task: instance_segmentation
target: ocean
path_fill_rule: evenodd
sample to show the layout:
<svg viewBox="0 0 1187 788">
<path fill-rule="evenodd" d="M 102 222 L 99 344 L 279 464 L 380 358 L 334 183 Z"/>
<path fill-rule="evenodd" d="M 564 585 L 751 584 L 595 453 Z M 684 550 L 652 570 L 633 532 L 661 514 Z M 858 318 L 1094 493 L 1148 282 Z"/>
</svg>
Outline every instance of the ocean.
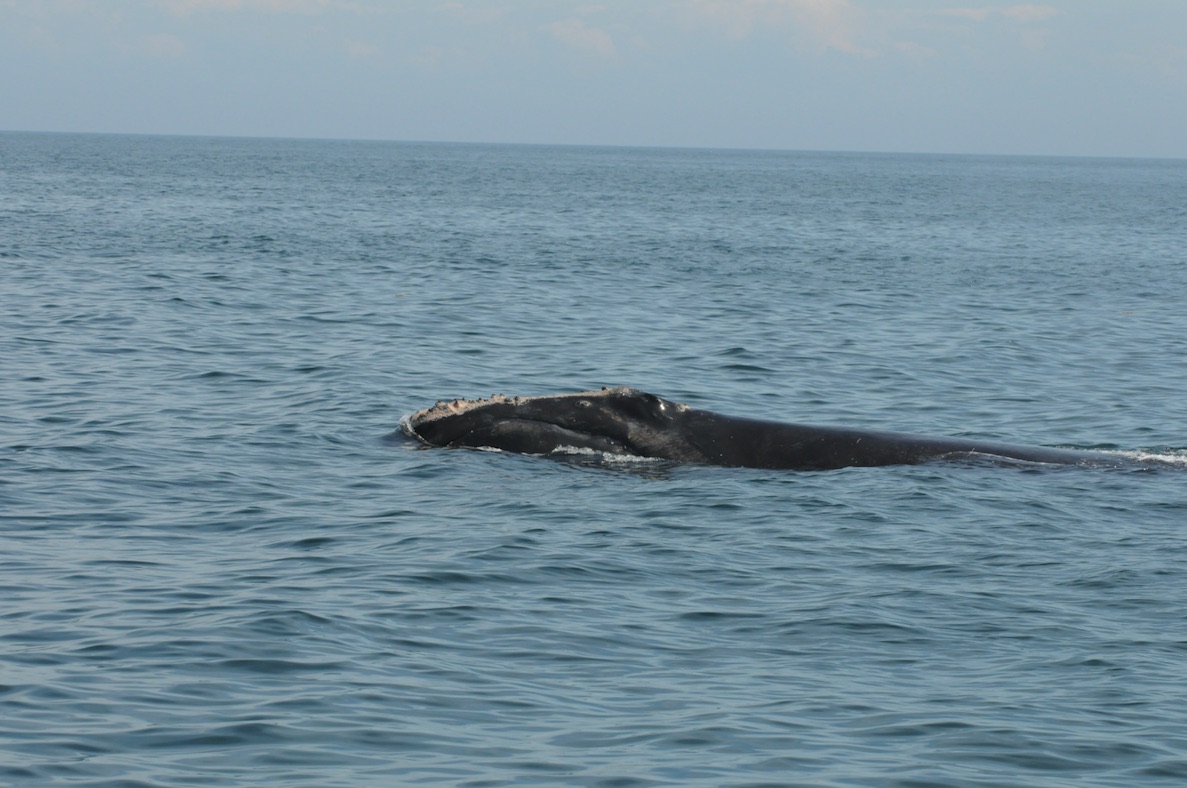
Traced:
<svg viewBox="0 0 1187 788">
<path fill-rule="evenodd" d="M 1187 161 L 440 144 L 0 133 L 0 784 L 115 786 L 581 785 L 586 786 L 1181 786 L 1187 774 Z M 437 449 L 388 438 L 405 415 L 445 398 L 561 393 L 617 384 L 734 416 L 1123 451 L 1162 458 L 1161 467 L 1101 468 L 945 463 L 798 473 L 651 462 L 576 463 L 489 451 Z"/>
</svg>

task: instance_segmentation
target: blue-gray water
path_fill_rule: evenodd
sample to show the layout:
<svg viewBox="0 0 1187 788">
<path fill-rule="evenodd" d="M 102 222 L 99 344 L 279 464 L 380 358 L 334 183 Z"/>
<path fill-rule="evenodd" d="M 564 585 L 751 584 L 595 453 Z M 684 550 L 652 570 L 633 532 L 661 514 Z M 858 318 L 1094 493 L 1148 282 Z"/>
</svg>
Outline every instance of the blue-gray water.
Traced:
<svg viewBox="0 0 1187 788">
<path fill-rule="evenodd" d="M 690 466 L 599 466 L 383 441 L 405 414 L 446 397 L 549 393 L 623 384 L 733 415 L 1185 456 L 1187 426 L 1187 162 L 857 155 L 0 134 L 0 783 L 140 786 L 589 785 L 1052 786 L 1180 785 L 1187 777 L 1187 471 L 931 465 L 800 473 Z"/>
</svg>

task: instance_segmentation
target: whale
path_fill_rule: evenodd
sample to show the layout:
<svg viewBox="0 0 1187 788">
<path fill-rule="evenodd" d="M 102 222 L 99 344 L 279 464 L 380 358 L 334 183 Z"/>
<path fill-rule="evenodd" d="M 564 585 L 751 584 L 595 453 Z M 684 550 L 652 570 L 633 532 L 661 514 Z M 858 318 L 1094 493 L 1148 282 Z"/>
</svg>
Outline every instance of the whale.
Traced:
<svg viewBox="0 0 1187 788">
<path fill-rule="evenodd" d="M 1114 466 L 1125 465 L 1122 455 L 1100 451 L 1024 445 L 973 438 L 938 437 L 908 433 L 790 423 L 724 415 L 678 403 L 630 387 L 607 387 L 600 390 L 538 396 L 493 396 L 489 398 L 444 400 L 404 418 L 401 424 L 406 434 L 431 447 L 464 447 L 549 456 L 601 455 L 644 458 L 735 467 L 808 471 L 819 471 L 846 468 L 920 464 L 939 461 Z"/>
</svg>

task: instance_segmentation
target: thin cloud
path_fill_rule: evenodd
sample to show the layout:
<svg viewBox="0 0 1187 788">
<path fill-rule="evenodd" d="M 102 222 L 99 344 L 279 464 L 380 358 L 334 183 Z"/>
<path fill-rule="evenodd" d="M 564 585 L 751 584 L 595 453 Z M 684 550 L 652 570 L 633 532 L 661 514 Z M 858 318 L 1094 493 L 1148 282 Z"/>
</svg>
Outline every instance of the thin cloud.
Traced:
<svg viewBox="0 0 1187 788">
<path fill-rule="evenodd" d="M 380 49 L 376 46 L 366 42 L 354 40 L 348 40 L 344 42 L 345 52 L 351 59 L 364 60 L 374 58 L 380 54 Z"/>
<path fill-rule="evenodd" d="M 146 36 L 141 39 L 141 50 L 148 56 L 165 59 L 176 59 L 185 55 L 188 49 L 186 45 L 181 39 L 174 35 L 162 33 Z"/>
<path fill-rule="evenodd" d="M 612 59 L 618 55 L 618 50 L 609 34 L 599 28 L 589 26 L 583 19 L 571 18 L 546 25 L 545 29 L 554 37 L 560 41 L 574 48 L 603 58 Z"/>
<path fill-rule="evenodd" d="M 477 8 L 455 1 L 445 3 L 440 7 L 454 18 L 468 25 L 490 25 L 498 22 L 508 15 L 509 11 L 506 7 L 490 6 Z"/>
<path fill-rule="evenodd" d="M 693 16 L 711 24 L 731 38 L 738 39 L 748 37 L 757 29 L 784 28 L 794 30 L 809 47 L 821 50 L 833 49 L 848 54 L 871 56 L 878 53 L 858 43 L 864 26 L 864 16 L 849 0 L 688 0 L 685 6 Z"/>
<path fill-rule="evenodd" d="M 159 4 L 171 10 L 177 16 L 187 16 L 194 13 L 214 11 L 259 10 L 278 13 L 316 14 L 337 5 L 329 0 L 161 0 Z"/>
<path fill-rule="evenodd" d="M 985 8 L 950 8 L 948 9 L 941 9 L 935 12 L 937 15 L 968 19 L 979 22 L 984 20 L 997 9 Z"/>
<path fill-rule="evenodd" d="M 1002 14 L 1007 17 L 1019 22 L 1026 23 L 1042 21 L 1058 14 L 1059 10 L 1051 6 L 1031 5 L 1020 5 L 1003 9 Z"/>
<path fill-rule="evenodd" d="M 1027 4 L 1004 7 L 948 8 L 934 12 L 940 15 L 968 19 L 972 21 L 981 22 L 992 16 L 998 15 L 1023 24 L 1043 21 L 1060 13 L 1054 6 Z"/>
<path fill-rule="evenodd" d="M 1171 80 L 1181 89 L 1187 88 L 1187 47 L 1160 45 L 1160 46 L 1143 46 L 1140 50 L 1120 53 L 1117 57 L 1118 62 L 1143 74 L 1152 75 Z"/>
<path fill-rule="evenodd" d="M 902 41 L 894 43 L 893 47 L 895 52 L 913 61 L 923 61 L 936 56 L 939 53 L 933 48 L 922 45 L 912 41 Z"/>
</svg>

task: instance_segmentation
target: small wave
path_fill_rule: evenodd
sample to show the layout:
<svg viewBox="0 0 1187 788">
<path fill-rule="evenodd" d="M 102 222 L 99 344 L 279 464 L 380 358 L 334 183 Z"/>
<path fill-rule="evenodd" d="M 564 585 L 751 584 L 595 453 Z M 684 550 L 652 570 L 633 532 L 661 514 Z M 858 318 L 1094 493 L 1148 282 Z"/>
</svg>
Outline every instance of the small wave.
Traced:
<svg viewBox="0 0 1187 788">
<path fill-rule="evenodd" d="M 1114 454 L 1129 461 L 1144 464 L 1166 465 L 1187 468 L 1187 450 L 1181 449 L 1165 449 L 1163 450 L 1121 450 L 1104 452 L 1110 454 Z"/>
<path fill-rule="evenodd" d="M 412 426 L 411 419 L 413 414 L 405 414 L 399 419 L 397 432 L 401 432 L 407 436 L 421 441 L 420 437 L 415 431 Z"/>
</svg>

